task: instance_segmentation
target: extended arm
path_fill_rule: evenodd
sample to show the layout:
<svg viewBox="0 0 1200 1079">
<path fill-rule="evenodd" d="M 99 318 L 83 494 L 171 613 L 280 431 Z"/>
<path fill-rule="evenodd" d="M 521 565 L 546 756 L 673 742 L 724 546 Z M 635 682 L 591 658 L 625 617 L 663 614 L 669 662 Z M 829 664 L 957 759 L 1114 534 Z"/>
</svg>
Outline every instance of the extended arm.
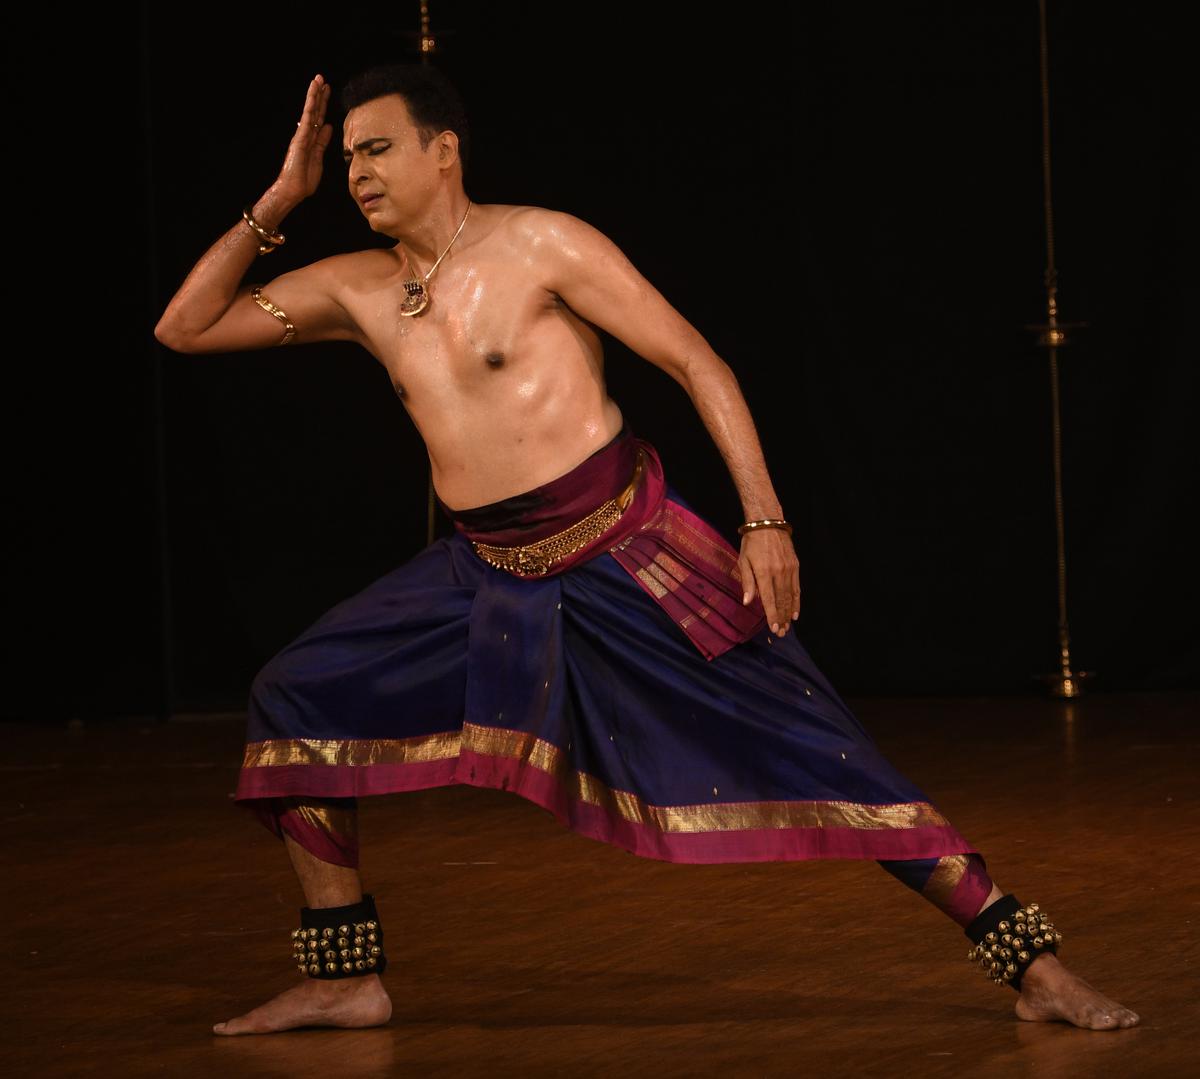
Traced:
<svg viewBox="0 0 1200 1079">
<path fill-rule="evenodd" d="M 533 209 L 528 226 L 539 241 L 532 247 L 543 261 L 547 285 L 576 312 L 612 334 L 639 355 L 667 372 L 685 389 L 727 465 L 748 520 L 783 517 L 782 508 L 769 476 L 755 425 L 731 367 L 715 353 L 700 333 L 643 277 L 615 244 L 592 226 L 566 213 Z M 798 561 L 788 533 L 772 528 L 747 532 L 742 541 L 740 564 L 749 602 L 758 588 L 771 626 L 782 636 L 799 611 Z"/>
</svg>

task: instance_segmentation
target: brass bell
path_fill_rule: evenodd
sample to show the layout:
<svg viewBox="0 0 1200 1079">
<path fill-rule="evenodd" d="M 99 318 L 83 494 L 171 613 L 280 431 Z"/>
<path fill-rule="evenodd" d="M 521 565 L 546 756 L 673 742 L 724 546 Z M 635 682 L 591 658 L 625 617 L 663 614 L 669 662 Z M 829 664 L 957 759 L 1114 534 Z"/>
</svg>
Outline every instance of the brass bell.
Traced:
<svg viewBox="0 0 1200 1079">
<path fill-rule="evenodd" d="M 350 958 L 350 953 L 349 949 L 342 949 L 339 953 L 341 959 L 346 960 Z"/>
<path fill-rule="evenodd" d="M 367 958 L 366 963 L 368 969 L 373 969 L 377 964 L 376 959 L 372 958 Z"/>
<path fill-rule="evenodd" d="M 382 951 L 381 947 L 377 945 L 372 945 L 369 950 L 369 954 L 372 956 L 376 956 L 380 955 Z M 969 958 L 973 958 L 973 955 L 969 954 Z"/>
<path fill-rule="evenodd" d="M 349 946 L 349 940 L 344 934 L 338 938 L 337 943 L 338 947 L 344 948 Z"/>
<path fill-rule="evenodd" d="M 365 942 L 365 937 L 361 935 L 356 935 L 353 939 L 354 945 L 359 946 L 363 945 Z"/>
<path fill-rule="evenodd" d="M 320 966 L 315 963 L 308 966 L 308 973 L 314 976 L 319 975 L 320 971 Z"/>
<path fill-rule="evenodd" d="M 1021 922 L 1026 921 L 1026 912 L 1023 910 L 1017 910 L 1013 916 L 1016 921 Z"/>
<path fill-rule="evenodd" d="M 1008 945 L 1012 943 L 1013 937 L 1011 933 L 1006 932 L 1001 936 L 1001 941 L 1003 944 Z"/>
<path fill-rule="evenodd" d="M 301 930 L 298 929 L 294 929 L 291 934 L 292 939 L 295 940 L 300 936 Z"/>
<path fill-rule="evenodd" d="M 334 960 L 338 958 L 337 952 L 331 949 L 324 952 L 324 958 L 327 960 Z"/>
<path fill-rule="evenodd" d="M 354 927 L 354 933 L 360 935 L 365 932 L 365 925 L 362 923 L 356 923 Z"/>
<path fill-rule="evenodd" d="M 322 936 L 327 939 L 332 938 L 335 934 L 335 930 L 331 927 L 327 927 L 322 930 Z"/>
<path fill-rule="evenodd" d="M 378 938 L 375 932 L 371 931 L 366 934 L 366 938 L 368 942 L 372 943 L 376 943 Z"/>
<path fill-rule="evenodd" d="M 1014 936 L 1012 939 L 1012 946 L 1018 949 L 1025 947 L 1025 941 L 1023 937 L 1019 936 Z"/>
<path fill-rule="evenodd" d="M 365 954 L 363 947 L 359 946 L 355 946 L 352 950 L 353 955 L 357 958 L 361 958 Z"/>
<path fill-rule="evenodd" d="M 988 932 L 985 936 L 985 940 L 990 943 L 995 943 L 998 939 L 998 935 L 994 932 Z"/>
<path fill-rule="evenodd" d="M 1021 963 L 1029 963 L 1031 958 L 1029 951 L 1022 950 L 1016 954 L 1018 959 Z"/>
<path fill-rule="evenodd" d="M 1031 903 L 1028 908 L 1031 913 L 1036 913 L 1041 909 L 1037 903 Z"/>
<path fill-rule="evenodd" d="M 342 964 L 342 968 L 343 972 L 348 973 L 353 970 L 353 966 L 351 962 L 347 961 Z"/>
<path fill-rule="evenodd" d="M 315 928 L 310 928 L 307 932 L 307 936 L 311 939 L 315 939 L 318 935 L 318 930 Z"/>
<path fill-rule="evenodd" d="M 349 935 L 350 929 L 349 925 L 342 924 L 344 925 L 339 926 L 337 931 L 339 936 L 344 936 Z"/>
<path fill-rule="evenodd" d="M 998 924 L 997 928 L 999 932 L 1004 933 L 1009 931 L 1011 927 L 1009 922 L 1006 920 L 1001 920 Z"/>
<path fill-rule="evenodd" d="M 373 931 L 378 928 L 378 923 L 374 920 L 370 920 L 365 923 L 367 930 Z"/>
<path fill-rule="evenodd" d="M 365 962 L 361 959 L 356 960 L 354 965 L 356 970 L 361 971 L 366 969 Z"/>
<path fill-rule="evenodd" d="M 1035 949 L 1041 949 L 1044 945 L 1044 941 L 1042 937 L 1038 936 L 1033 939 L 1033 945 Z"/>
</svg>

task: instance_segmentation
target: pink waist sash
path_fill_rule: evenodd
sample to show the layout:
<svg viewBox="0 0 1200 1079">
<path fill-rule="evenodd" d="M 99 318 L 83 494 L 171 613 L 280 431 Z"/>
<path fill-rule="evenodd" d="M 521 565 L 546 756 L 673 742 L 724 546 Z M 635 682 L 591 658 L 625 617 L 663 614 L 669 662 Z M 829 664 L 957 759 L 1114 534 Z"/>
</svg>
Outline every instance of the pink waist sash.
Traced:
<svg viewBox="0 0 1200 1079">
<path fill-rule="evenodd" d="M 742 605 L 743 588 L 735 548 L 708 522 L 669 497 L 660 457 L 652 444 L 632 434 L 627 425 L 610 442 L 566 474 L 526 492 L 483 506 L 454 511 L 437 500 L 458 531 L 471 541 L 498 546 L 516 546 L 532 543 L 563 531 L 624 490 L 634 474 L 640 450 L 644 468 L 632 500 L 619 519 L 581 549 L 561 559 L 540 576 L 552 576 L 566 571 L 607 551 L 668 614 L 709 661 L 754 636 L 766 626 L 765 611 L 757 594 L 749 605 Z M 517 577 L 535 576 L 512 572 Z"/>
</svg>

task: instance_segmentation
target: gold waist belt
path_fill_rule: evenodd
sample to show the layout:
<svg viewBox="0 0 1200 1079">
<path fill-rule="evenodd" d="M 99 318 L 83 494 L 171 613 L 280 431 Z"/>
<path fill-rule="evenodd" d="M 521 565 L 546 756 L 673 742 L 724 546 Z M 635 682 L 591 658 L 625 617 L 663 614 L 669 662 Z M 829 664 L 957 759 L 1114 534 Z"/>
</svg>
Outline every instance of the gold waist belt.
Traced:
<svg viewBox="0 0 1200 1079">
<path fill-rule="evenodd" d="M 516 546 L 495 546 L 472 541 L 475 552 L 485 561 L 497 568 L 519 575 L 541 575 L 547 573 L 553 565 L 586 546 L 618 522 L 632 501 L 644 471 L 644 450 L 639 445 L 635 470 L 631 481 L 621 493 L 605 502 L 576 523 L 561 531 L 531 544 Z"/>
</svg>

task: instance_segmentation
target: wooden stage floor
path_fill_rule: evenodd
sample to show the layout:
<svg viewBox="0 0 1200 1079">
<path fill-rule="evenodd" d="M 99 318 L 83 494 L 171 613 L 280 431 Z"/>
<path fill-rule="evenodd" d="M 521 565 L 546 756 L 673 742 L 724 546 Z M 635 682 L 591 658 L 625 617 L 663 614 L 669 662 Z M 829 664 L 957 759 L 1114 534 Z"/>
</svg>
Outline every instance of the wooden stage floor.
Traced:
<svg viewBox="0 0 1200 1079">
<path fill-rule="evenodd" d="M 552 815 L 508 792 L 455 786 L 361 801 L 364 887 L 376 894 L 388 939 L 393 1019 L 384 1028 L 221 1038 L 209 1029 L 296 982 L 289 937 L 303 899 L 281 843 L 231 802 L 244 734 L 241 717 L 182 717 L 163 725 L 134 720 L 69 728 L 5 725 L 4 789 L 8 950 L 0 1071 L 3 1076 L 338 1076 L 793 1076 L 1170 1077 L 1196 1074 L 1199 972 L 1200 693 L 1098 694 L 1073 703 L 1018 697 L 847 699 L 887 755 L 982 852 L 999 887 L 1044 908 L 1064 934 L 1063 963 L 1143 1017 L 1139 1027 L 1102 1033 L 1016 1020 L 1013 990 L 989 983 L 968 961 L 962 929 L 870 861 L 836 861 L 687 866 L 647 860 L 567 831 Z M 1020 722 L 1020 751 L 1003 731 Z"/>
</svg>

